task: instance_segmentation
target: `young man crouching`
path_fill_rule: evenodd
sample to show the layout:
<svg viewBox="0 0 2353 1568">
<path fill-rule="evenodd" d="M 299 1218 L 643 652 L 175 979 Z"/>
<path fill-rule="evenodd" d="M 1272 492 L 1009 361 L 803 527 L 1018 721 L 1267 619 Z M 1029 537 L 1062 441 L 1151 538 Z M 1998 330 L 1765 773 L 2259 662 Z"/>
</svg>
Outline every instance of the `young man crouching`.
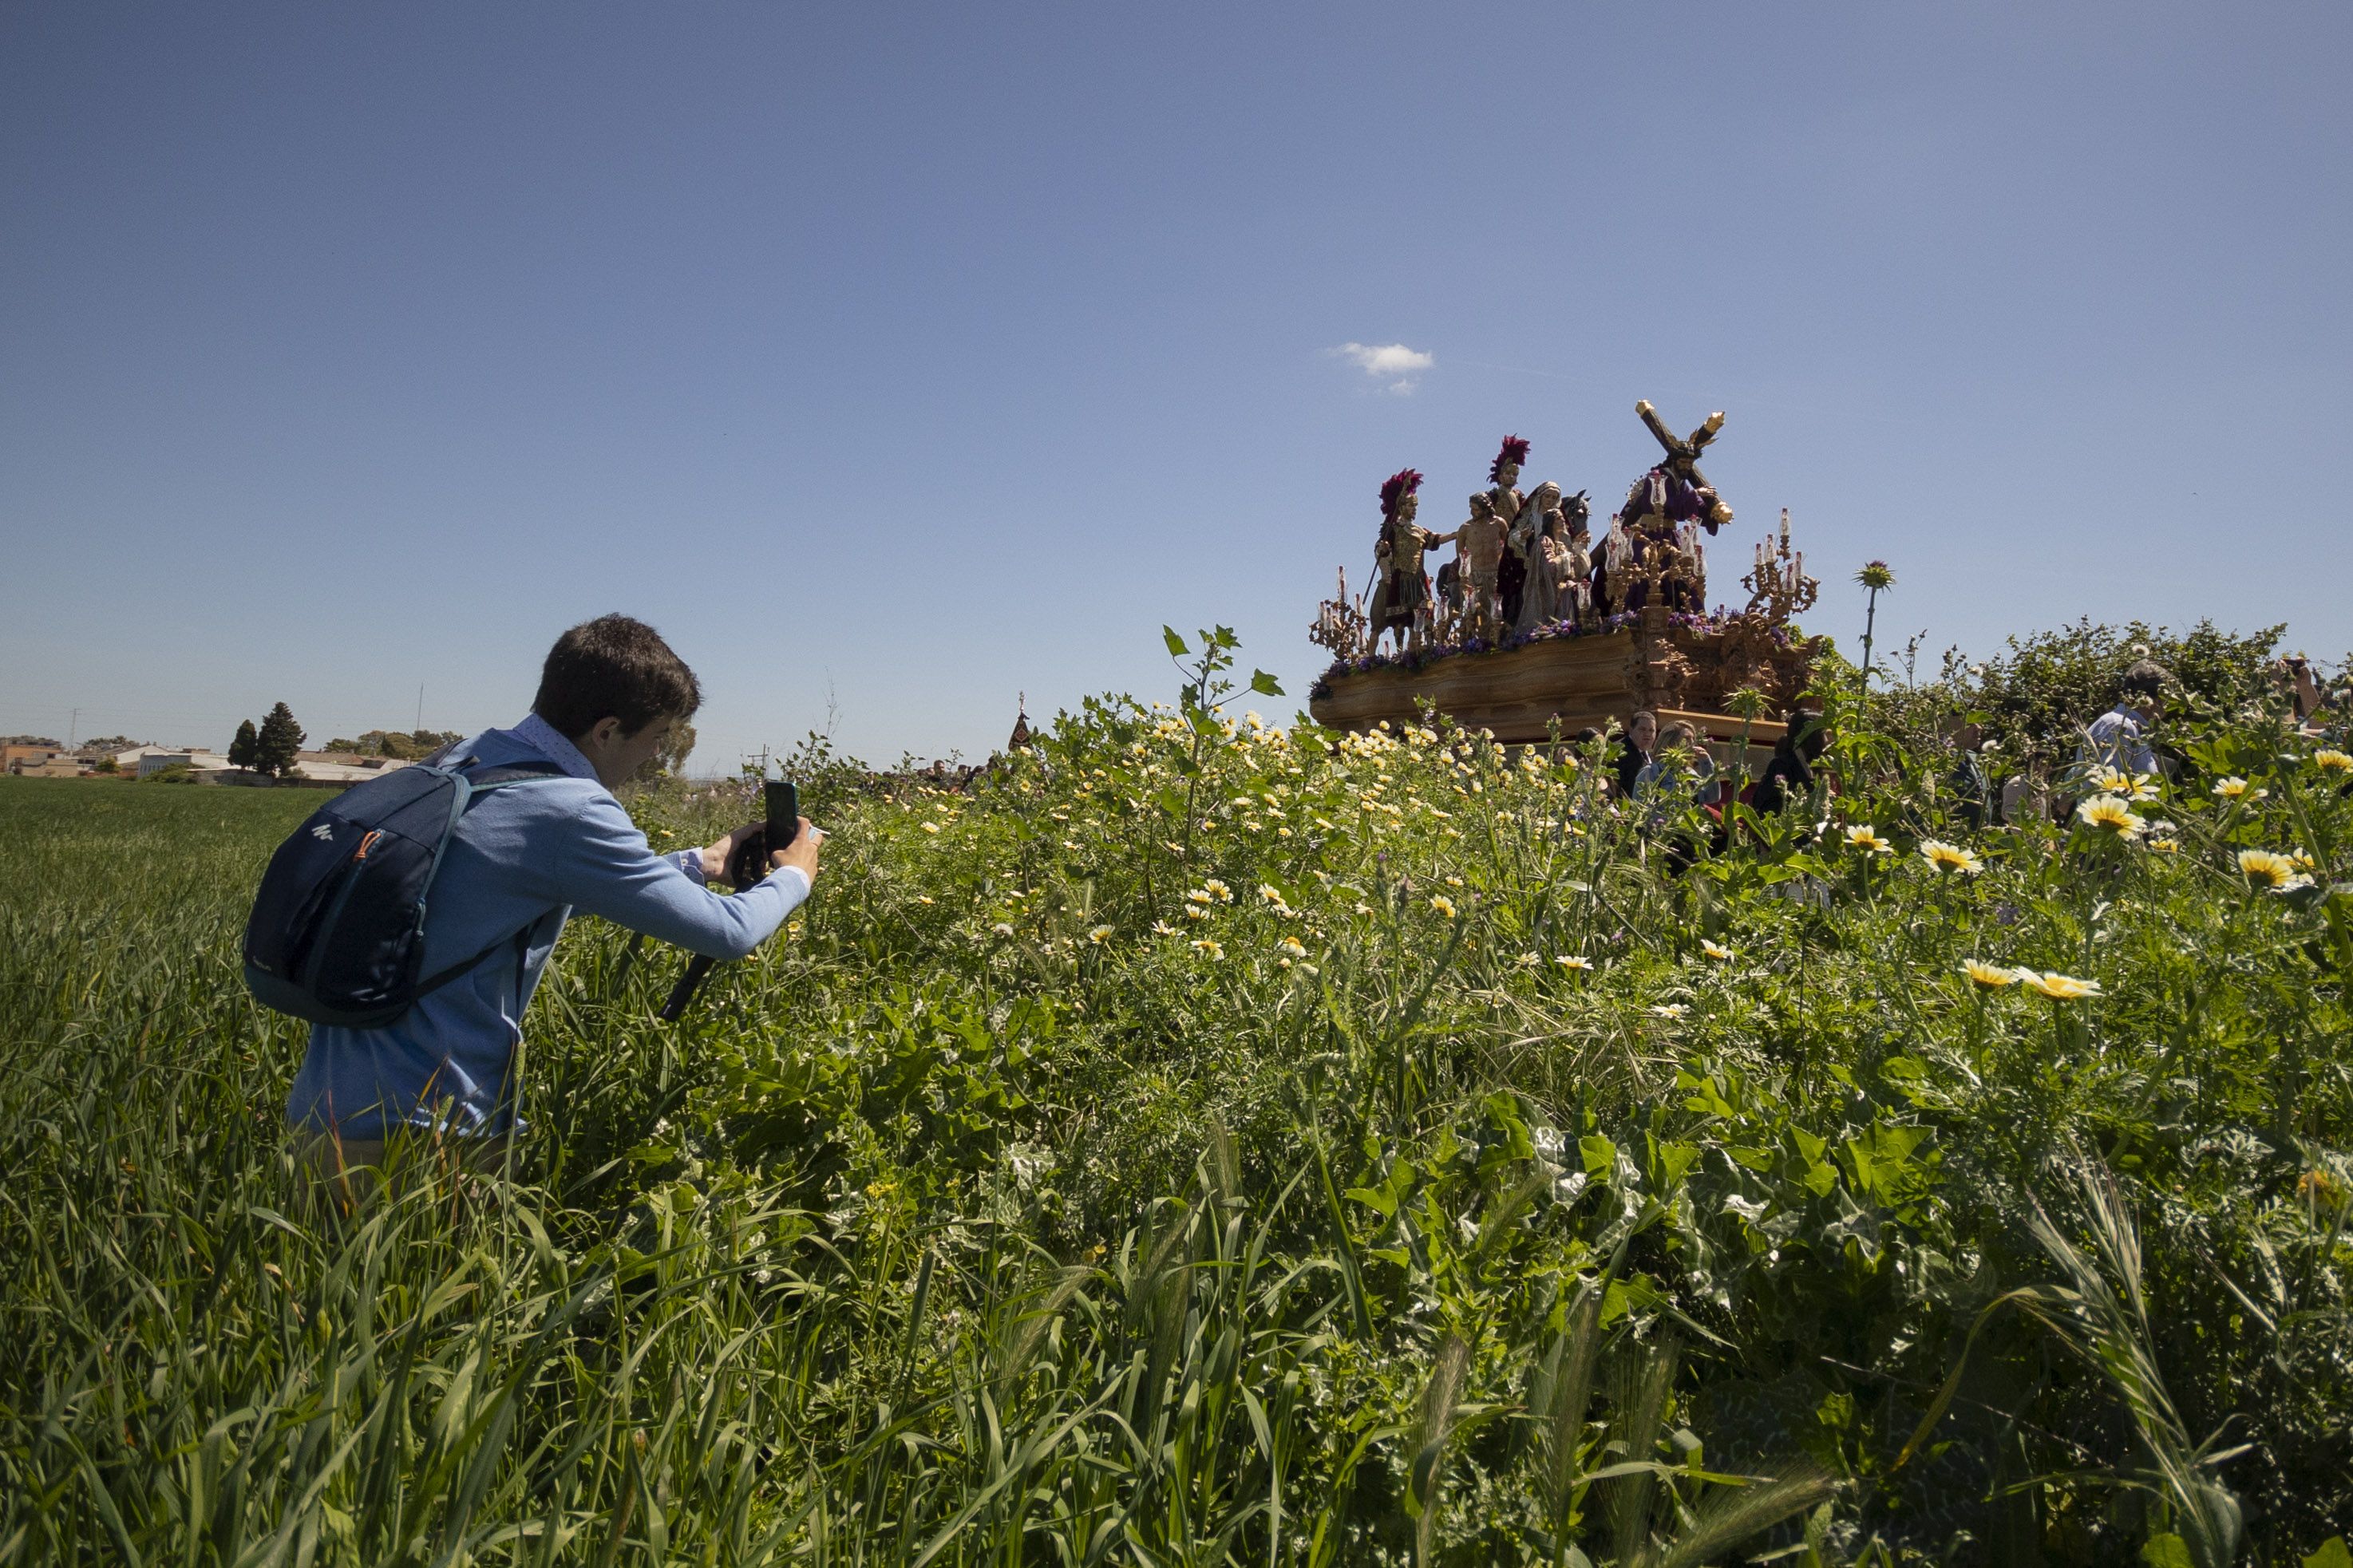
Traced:
<svg viewBox="0 0 2353 1568">
<path fill-rule="evenodd" d="M 662 750 L 672 730 L 699 708 L 700 688 L 691 670 L 648 625 L 615 614 L 572 627 L 549 652 L 531 712 L 512 730 L 490 730 L 447 753 L 472 769 L 542 766 L 548 773 L 475 795 L 451 836 L 427 903 L 421 972 L 431 975 L 485 952 L 481 962 L 425 995 L 396 1023 L 375 1030 L 316 1026 L 287 1104 L 288 1120 L 328 1172 L 384 1163 L 388 1141 L 418 1135 L 449 1141 L 470 1163 L 502 1150 L 517 1123 L 515 1073 L 527 1005 L 560 932 L 575 908 L 712 958 L 741 958 L 772 935 L 811 891 L 823 837 L 806 821 L 760 883 L 731 898 L 708 889 L 751 825 L 708 847 L 658 856 L 611 792 Z"/>
</svg>

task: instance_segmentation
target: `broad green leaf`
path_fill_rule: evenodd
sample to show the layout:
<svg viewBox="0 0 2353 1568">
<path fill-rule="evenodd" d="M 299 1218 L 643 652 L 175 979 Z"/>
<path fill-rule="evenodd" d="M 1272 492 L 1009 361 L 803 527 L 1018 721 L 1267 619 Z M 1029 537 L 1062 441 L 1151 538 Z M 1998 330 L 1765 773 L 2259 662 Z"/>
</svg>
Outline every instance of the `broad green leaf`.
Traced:
<svg viewBox="0 0 2353 1568">
<path fill-rule="evenodd" d="M 1661 1189 L 1670 1189 L 1681 1183 L 1699 1157 L 1700 1150 L 1695 1144 L 1678 1141 L 1662 1141 L 1645 1134 L 1649 1140 L 1652 1179 Z"/>
<path fill-rule="evenodd" d="M 1169 653 L 1175 657 L 1183 657 L 1189 653 L 1189 649 L 1184 639 L 1170 626 L 1164 625 L 1164 640 Z"/>
<path fill-rule="evenodd" d="M 1280 696 L 1284 694 L 1276 678 L 1266 671 L 1254 669 L 1250 685 L 1250 690 L 1262 695 Z"/>
</svg>

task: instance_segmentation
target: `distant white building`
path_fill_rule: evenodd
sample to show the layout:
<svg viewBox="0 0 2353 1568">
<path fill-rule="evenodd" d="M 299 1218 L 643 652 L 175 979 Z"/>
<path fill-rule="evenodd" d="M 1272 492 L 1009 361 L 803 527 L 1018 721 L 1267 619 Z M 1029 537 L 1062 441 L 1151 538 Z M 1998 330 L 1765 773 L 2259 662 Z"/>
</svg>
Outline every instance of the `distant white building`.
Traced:
<svg viewBox="0 0 2353 1568">
<path fill-rule="evenodd" d="M 120 773 L 137 776 L 142 772 L 141 765 L 142 759 L 151 755 L 165 755 L 181 759 L 209 749 L 143 744 L 111 754 Z M 94 756 L 90 758 L 93 763 L 98 759 Z"/>
<path fill-rule="evenodd" d="M 182 765 L 197 773 L 227 773 L 231 766 L 224 755 L 205 748 L 173 750 L 158 747 L 142 747 L 116 756 L 117 767 L 142 779 L 167 767 Z"/>
</svg>

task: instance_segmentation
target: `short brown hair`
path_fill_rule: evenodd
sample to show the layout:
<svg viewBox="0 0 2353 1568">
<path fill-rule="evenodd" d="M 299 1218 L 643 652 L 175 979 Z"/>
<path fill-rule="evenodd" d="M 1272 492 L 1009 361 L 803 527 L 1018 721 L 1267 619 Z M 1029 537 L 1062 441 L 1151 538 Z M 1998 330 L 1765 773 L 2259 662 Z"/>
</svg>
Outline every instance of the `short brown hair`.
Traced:
<svg viewBox="0 0 2353 1568">
<path fill-rule="evenodd" d="M 635 734 L 659 719 L 682 720 L 691 716 L 700 705 L 700 686 L 691 671 L 650 626 L 615 613 L 575 626 L 560 637 L 547 657 L 533 709 L 567 739 L 584 735 L 606 717 L 617 718 L 625 732 Z"/>
</svg>

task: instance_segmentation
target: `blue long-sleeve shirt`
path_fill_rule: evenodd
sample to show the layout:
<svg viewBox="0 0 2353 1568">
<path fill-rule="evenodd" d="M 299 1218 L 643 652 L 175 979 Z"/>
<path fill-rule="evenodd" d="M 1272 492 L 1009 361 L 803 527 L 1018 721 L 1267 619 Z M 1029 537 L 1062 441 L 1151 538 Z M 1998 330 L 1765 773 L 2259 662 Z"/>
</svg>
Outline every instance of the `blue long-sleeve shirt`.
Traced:
<svg viewBox="0 0 2353 1568">
<path fill-rule="evenodd" d="M 2087 776 L 2094 768 L 2105 766 L 2139 774 L 2154 774 L 2158 769 L 2158 760 L 2146 737 L 2145 728 L 2137 715 L 2120 706 L 2103 714 L 2087 728 L 2085 743 L 2078 748 L 2077 773 Z"/>
<path fill-rule="evenodd" d="M 512 730 L 486 731 L 465 749 L 486 768 L 527 762 L 554 763 L 564 774 L 506 784 L 476 797 L 452 836 L 428 899 L 421 973 L 430 974 L 489 950 L 480 965 L 422 998 L 397 1024 L 370 1031 L 316 1026 L 287 1103 L 289 1122 L 357 1139 L 382 1138 L 394 1126 L 444 1127 L 463 1134 L 501 1131 L 515 1122 L 512 1078 L 525 1009 L 562 928 L 575 908 L 715 959 L 743 957 L 772 934 L 809 892 L 809 879 L 797 868 L 781 869 L 733 898 L 706 889 L 697 850 L 658 856 L 577 748 L 534 713 Z"/>
</svg>

